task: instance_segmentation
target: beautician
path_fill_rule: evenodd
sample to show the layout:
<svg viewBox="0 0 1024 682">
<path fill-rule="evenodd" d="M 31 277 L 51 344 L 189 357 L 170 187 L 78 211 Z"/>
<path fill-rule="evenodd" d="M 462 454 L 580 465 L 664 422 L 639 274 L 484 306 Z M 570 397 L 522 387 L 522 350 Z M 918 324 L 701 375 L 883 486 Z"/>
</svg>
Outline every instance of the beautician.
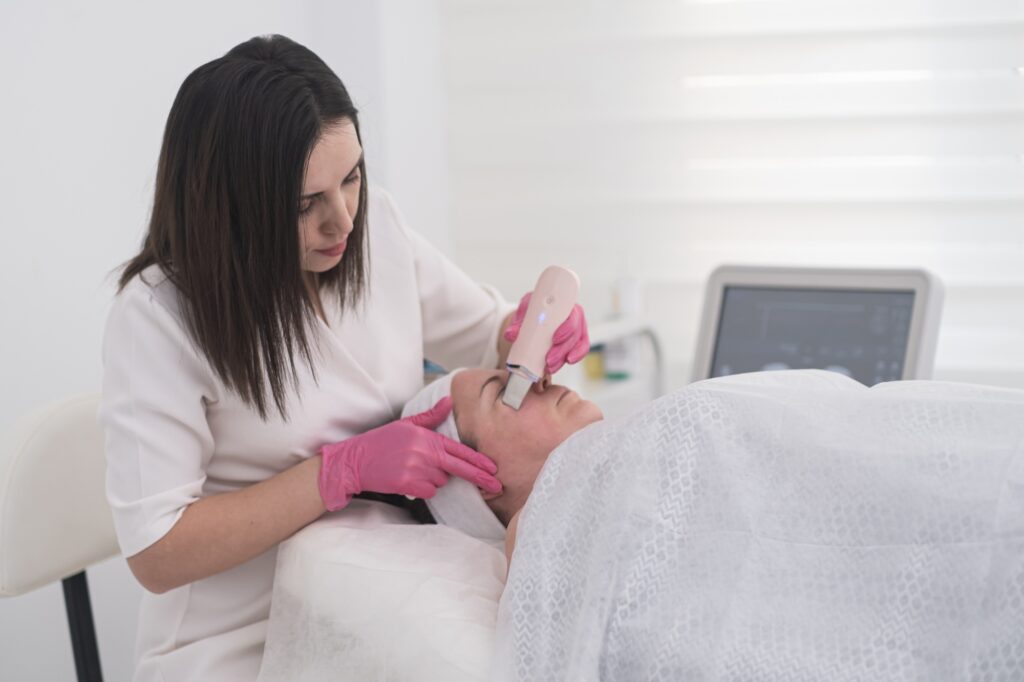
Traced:
<svg viewBox="0 0 1024 682">
<path fill-rule="evenodd" d="M 342 509 L 358 492 L 379 492 L 429 498 L 454 474 L 492 492 L 501 488 L 491 459 L 432 431 L 450 412 L 450 399 L 406 420 L 395 421 L 404 403 L 422 387 L 424 356 L 446 366 L 500 367 L 525 309 L 525 296 L 517 316 L 495 291 L 474 282 L 406 225 L 389 196 L 368 186 L 356 110 L 339 78 L 311 51 L 279 35 L 251 39 L 192 72 L 181 86 L 168 117 L 159 159 L 150 225 L 140 252 L 124 266 L 103 340 L 103 397 L 99 418 L 105 430 L 108 463 L 107 490 L 120 545 L 134 575 L 145 588 L 138 627 L 136 680 L 253 680 L 257 676 L 266 631 L 277 544 L 328 511 Z M 582 311 L 577 307 L 558 329 L 547 370 L 582 359 L 589 343 Z"/>
</svg>

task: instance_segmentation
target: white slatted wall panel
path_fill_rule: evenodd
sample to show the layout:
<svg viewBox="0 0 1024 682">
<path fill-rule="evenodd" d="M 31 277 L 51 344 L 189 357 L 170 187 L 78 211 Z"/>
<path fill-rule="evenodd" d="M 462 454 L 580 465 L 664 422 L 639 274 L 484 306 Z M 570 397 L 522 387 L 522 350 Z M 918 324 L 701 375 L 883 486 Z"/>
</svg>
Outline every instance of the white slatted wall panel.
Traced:
<svg viewBox="0 0 1024 682">
<path fill-rule="evenodd" d="M 693 351 L 702 281 L 721 262 L 811 265 L 924 266 L 938 274 L 948 285 L 935 377 L 1024 386 L 1024 0 L 830 0 L 582 1 L 445 0 L 443 18 L 456 255 L 467 271 L 513 295 L 526 289 L 543 266 L 553 261 L 574 266 L 583 277 L 585 302 L 594 317 L 608 312 L 613 278 L 629 272 L 644 280 L 648 313 L 658 319 L 678 386 Z"/>
</svg>

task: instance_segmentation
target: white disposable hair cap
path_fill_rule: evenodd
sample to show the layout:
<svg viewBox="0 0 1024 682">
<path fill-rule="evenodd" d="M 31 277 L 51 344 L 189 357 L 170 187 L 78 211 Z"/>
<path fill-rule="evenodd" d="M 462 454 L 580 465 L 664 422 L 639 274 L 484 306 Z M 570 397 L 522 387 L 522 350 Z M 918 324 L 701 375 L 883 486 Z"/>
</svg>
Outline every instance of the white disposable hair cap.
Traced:
<svg viewBox="0 0 1024 682">
<path fill-rule="evenodd" d="M 436 521 L 440 524 L 455 528 L 475 538 L 491 543 L 504 543 L 506 528 L 490 508 L 475 485 L 457 476 L 450 476 L 449 481 L 439 489 L 434 497 L 424 501 Z M 405 404 L 402 413 L 403 418 L 429 410 L 440 400 L 451 395 L 452 378 L 462 369 L 457 369 L 427 385 Z M 455 421 L 453 410 L 442 424 L 435 429 L 438 433 L 457 442 L 461 442 Z"/>
</svg>

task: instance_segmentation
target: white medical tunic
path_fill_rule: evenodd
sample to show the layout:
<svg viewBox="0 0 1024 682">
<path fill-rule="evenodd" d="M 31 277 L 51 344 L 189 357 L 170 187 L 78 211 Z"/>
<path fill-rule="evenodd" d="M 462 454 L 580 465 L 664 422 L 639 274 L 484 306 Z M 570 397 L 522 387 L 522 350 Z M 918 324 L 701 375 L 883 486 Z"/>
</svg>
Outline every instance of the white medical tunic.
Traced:
<svg viewBox="0 0 1024 682">
<path fill-rule="evenodd" d="M 326 324 L 318 319 L 316 334 L 322 351 L 315 384 L 306 363 L 296 359 L 301 396 L 291 393 L 287 406 L 290 422 L 283 421 L 272 405 L 267 422 L 226 388 L 190 342 L 180 313 L 177 290 L 156 265 L 149 268 L 119 292 L 110 311 L 103 340 L 103 397 L 98 417 L 106 433 L 107 493 L 123 555 L 132 556 L 153 544 L 170 530 L 188 505 L 206 496 L 245 488 L 281 472 L 315 454 L 323 444 L 339 441 L 397 418 L 405 401 L 422 388 L 424 356 L 445 366 L 495 366 L 497 337 L 502 319 L 514 308 L 491 289 L 474 282 L 421 237 L 407 228 L 388 195 L 371 188 L 367 223 L 370 263 L 365 307 L 341 315 L 336 295 L 324 295 Z M 266 631 L 277 548 L 237 567 L 159 595 L 143 593 L 136 647 L 136 680 L 254 680 L 258 673 Z"/>
</svg>

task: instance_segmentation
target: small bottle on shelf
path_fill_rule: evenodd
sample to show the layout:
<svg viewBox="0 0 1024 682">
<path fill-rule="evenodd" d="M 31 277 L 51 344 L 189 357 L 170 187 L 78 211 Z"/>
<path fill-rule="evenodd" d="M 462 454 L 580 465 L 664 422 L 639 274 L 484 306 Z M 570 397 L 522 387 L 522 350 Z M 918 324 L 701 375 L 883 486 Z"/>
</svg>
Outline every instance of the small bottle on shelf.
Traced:
<svg viewBox="0 0 1024 682">
<path fill-rule="evenodd" d="M 603 359 L 605 378 L 609 380 L 625 380 L 637 371 L 638 339 L 630 337 L 608 341 L 604 348 Z M 638 318 L 641 312 L 642 304 L 641 286 L 638 279 L 629 275 L 618 278 L 614 283 L 612 293 L 612 306 L 613 316 L 617 318 Z"/>
</svg>

